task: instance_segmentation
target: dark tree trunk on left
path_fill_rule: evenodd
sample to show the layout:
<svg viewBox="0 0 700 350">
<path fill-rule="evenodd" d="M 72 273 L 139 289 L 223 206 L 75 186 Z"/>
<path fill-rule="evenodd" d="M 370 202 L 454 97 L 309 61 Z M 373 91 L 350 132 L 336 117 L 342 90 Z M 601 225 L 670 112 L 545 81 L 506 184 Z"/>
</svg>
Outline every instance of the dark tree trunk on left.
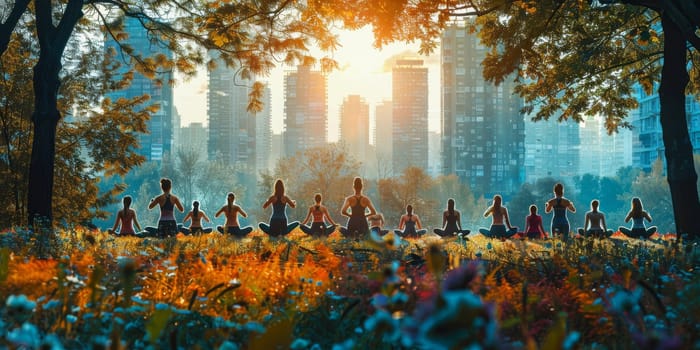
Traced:
<svg viewBox="0 0 700 350">
<path fill-rule="evenodd" d="M 52 200 L 54 177 L 56 129 L 61 116 L 57 106 L 58 92 L 60 85 L 59 74 L 62 68 L 61 59 L 68 41 L 78 21 L 82 16 L 83 0 L 70 0 L 66 6 L 62 17 L 58 25 L 53 25 L 53 18 L 51 0 L 35 0 L 36 22 L 36 29 L 40 50 L 39 59 L 34 69 L 33 86 L 35 94 L 35 110 L 32 117 L 34 128 L 32 151 L 30 163 L 28 199 L 27 207 L 29 224 L 50 227 L 53 219 L 52 212 Z"/>
<path fill-rule="evenodd" d="M 28 224 L 50 225 L 52 221 L 52 207 L 53 181 L 55 158 L 55 144 L 57 124 L 61 116 L 57 108 L 57 97 L 60 84 L 59 75 L 61 68 L 60 55 L 42 52 L 39 60 L 34 69 L 35 110 L 32 117 L 33 127 L 33 140 L 28 183 Z"/>
</svg>

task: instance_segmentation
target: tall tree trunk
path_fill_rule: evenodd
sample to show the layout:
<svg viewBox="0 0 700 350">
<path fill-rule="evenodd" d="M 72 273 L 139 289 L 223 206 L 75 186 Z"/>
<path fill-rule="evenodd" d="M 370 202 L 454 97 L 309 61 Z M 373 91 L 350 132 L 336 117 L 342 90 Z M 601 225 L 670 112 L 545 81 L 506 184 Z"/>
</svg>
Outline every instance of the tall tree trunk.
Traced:
<svg viewBox="0 0 700 350">
<path fill-rule="evenodd" d="M 28 189 L 28 221 L 30 226 L 37 224 L 43 226 L 50 226 L 52 222 L 52 200 L 54 177 L 55 151 L 56 128 L 60 117 L 60 113 L 57 108 L 57 97 L 60 84 L 59 73 L 62 67 L 60 61 L 61 54 L 57 55 L 53 52 L 42 52 L 34 70 L 35 111 L 32 117 L 34 128 L 32 150 L 30 165 Z"/>
<path fill-rule="evenodd" d="M 700 237 L 700 206 L 697 189 L 697 175 L 694 167 L 693 148 L 689 136 L 685 106 L 685 89 L 689 79 L 687 70 L 686 47 L 686 40 L 677 26 L 667 15 L 663 13 L 662 22 L 664 37 L 664 60 L 659 91 L 661 111 L 660 120 L 663 132 L 667 172 L 667 177 L 673 203 L 674 216 L 677 234 L 690 234 L 695 237 Z"/>
</svg>

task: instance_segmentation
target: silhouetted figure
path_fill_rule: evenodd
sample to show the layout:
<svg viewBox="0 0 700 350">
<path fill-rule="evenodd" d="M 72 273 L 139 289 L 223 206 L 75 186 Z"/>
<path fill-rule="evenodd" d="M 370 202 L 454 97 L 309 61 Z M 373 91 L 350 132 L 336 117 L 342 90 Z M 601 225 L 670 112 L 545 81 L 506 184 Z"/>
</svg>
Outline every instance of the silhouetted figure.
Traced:
<svg viewBox="0 0 700 350">
<path fill-rule="evenodd" d="M 376 213 L 367 217 L 368 221 L 369 221 L 370 231 L 371 232 L 379 236 L 383 236 L 389 232 L 389 230 L 384 230 L 383 228 L 385 221 L 382 213 Z"/>
<path fill-rule="evenodd" d="M 605 216 L 602 212 L 598 211 L 599 205 L 599 201 L 594 199 L 591 203 L 591 211 L 587 212 L 585 216 L 585 220 L 584 227 L 578 229 L 578 233 L 582 236 L 586 236 L 590 237 L 601 238 L 609 237 L 613 234 L 613 230 L 608 230 L 606 224 L 605 220 Z"/>
<path fill-rule="evenodd" d="M 238 215 L 240 215 L 247 219 L 247 213 L 239 206 L 235 204 L 235 194 L 230 191 L 227 195 L 227 204 L 221 207 L 215 214 L 215 218 L 218 218 L 222 213 L 225 215 L 226 221 L 224 226 L 217 226 L 217 231 L 220 233 L 233 235 L 238 238 L 246 237 L 254 228 L 249 226 L 247 227 L 241 228 L 238 221 Z"/>
<path fill-rule="evenodd" d="M 402 237 L 407 238 L 416 238 L 426 233 L 428 231 L 422 228 L 422 224 L 418 215 L 414 214 L 412 205 L 407 205 L 406 210 L 406 214 L 402 215 L 399 224 L 398 230 L 394 230 L 394 233 Z"/>
<path fill-rule="evenodd" d="M 538 209 L 536 205 L 532 205 L 529 207 L 530 215 L 526 216 L 526 224 L 524 234 L 526 238 L 533 239 L 543 239 L 547 237 L 547 235 L 543 227 L 542 217 L 536 213 Z"/>
<path fill-rule="evenodd" d="M 184 212 L 184 209 L 178 197 L 171 194 L 172 184 L 171 180 L 163 177 L 160 181 L 163 193 L 155 198 L 151 199 L 148 209 L 152 209 L 157 205 L 160 209 L 160 216 L 157 228 L 151 227 L 146 227 L 145 229 L 149 235 L 162 238 L 176 235 L 178 231 L 178 226 L 174 214 L 174 209 L 177 208 L 180 212 Z"/>
<path fill-rule="evenodd" d="M 454 209 L 455 203 L 454 199 L 450 198 L 447 202 L 447 209 L 443 212 L 442 229 L 434 229 L 433 232 L 443 237 L 448 237 L 458 235 L 468 235 L 470 232 L 470 230 L 463 230 L 461 226 L 461 216 L 460 212 Z"/>
<path fill-rule="evenodd" d="M 369 233 L 369 225 L 368 227 L 367 217 L 376 214 L 376 211 L 370 199 L 362 194 L 363 183 L 361 178 L 357 177 L 353 179 L 353 186 L 355 194 L 346 198 L 341 210 L 341 214 L 348 217 L 347 227 L 341 227 L 340 230 L 343 235 L 351 238 L 357 238 L 365 236 Z M 370 214 L 365 213 L 368 208 L 370 212 Z"/>
<path fill-rule="evenodd" d="M 573 213 L 577 211 L 576 210 L 571 201 L 563 197 L 564 189 L 563 185 L 560 182 L 554 185 L 554 191 L 555 197 L 551 199 L 546 203 L 545 212 L 550 213 L 553 209 L 554 213 L 551 223 L 551 231 L 552 237 L 559 233 L 562 237 L 566 241 L 569 237 L 570 227 L 567 215 L 567 209 Z"/>
<path fill-rule="evenodd" d="M 197 201 L 193 201 L 192 206 L 192 210 L 187 213 L 183 220 L 183 224 L 189 220 L 191 220 L 190 227 L 186 228 L 182 228 L 179 230 L 185 234 L 193 234 L 210 233 L 214 230 L 210 227 L 202 227 L 201 221 L 203 220 L 208 223 L 211 221 L 204 211 L 199 209 L 200 203 Z"/>
<path fill-rule="evenodd" d="M 264 223 L 259 224 L 260 229 L 267 234 L 273 237 L 279 237 L 287 234 L 300 225 L 297 220 L 287 225 L 286 206 L 288 205 L 293 208 L 295 208 L 297 203 L 285 195 L 285 188 L 281 179 L 278 179 L 274 185 L 274 192 L 263 205 L 263 209 L 267 209 L 271 204 L 273 208 L 273 212 L 271 216 L 269 225 Z"/>
<path fill-rule="evenodd" d="M 631 218 L 633 222 L 632 228 L 628 228 L 621 226 L 619 227 L 619 231 L 630 237 L 637 238 L 648 238 L 657 231 L 657 226 L 652 226 L 646 229 L 644 221 L 645 219 L 650 222 L 652 221 L 651 216 L 643 208 L 642 202 L 640 198 L 634 197 L 631 202 L 631 209 L 625 219 L 625 222 L 629 222 Z"/>
<path fill-rule="evenodd" d="M 326 236 L 331 234 L 335 229 L 336 224 L 335 223 L 330 216 L 326 207 L 321 204 L 322 200 L 322 195 L 317 193 L 314 197 L 315 204 L 309 207 L 307 216 L 300 226 L 301 230 L 307 234 L 314 236 Z M 311 226 L 306 225 L 312 217 L 313 219 Z M 326 225 L 325 220 L 327 220 L 331 225 Z"/>
<path fill-rule="evenodd" d="M 130 208 L 132 201 L 132 197 L 127 195 L 123 199 L 123 208 L 117 212 L 116 219 L 113 228 L 108 231 L 109 233 L 120 236 L 131 236 L 135 235 L 134 226 L 141 232 L 141 228 L 138 222 L 136 212 Z M 121 226 L 120 231 L 116 231 L 120 224 Z"/>
<path fill-rule="evenodd" d="M 495 195 L 493 199 L 493 204 L 487 209 L 483 215 L 485 217 L 492 216 L 492 222 L 490 229 L 480 228 L 479 232 L 488 237 L 494 238 L 505 239 L 514 235 L 517 231 L 517 227 L 513 227 L 510 223 L 507 209 L 502 204 L 502 197 L 499 195 Z"/>
</svg>

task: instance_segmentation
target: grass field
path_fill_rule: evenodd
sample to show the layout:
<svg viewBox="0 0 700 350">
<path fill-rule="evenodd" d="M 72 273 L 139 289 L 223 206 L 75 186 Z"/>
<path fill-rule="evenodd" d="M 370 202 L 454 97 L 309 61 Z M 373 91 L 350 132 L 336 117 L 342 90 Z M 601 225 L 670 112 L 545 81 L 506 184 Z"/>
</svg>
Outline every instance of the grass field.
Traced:
<svg viewBox="0 0 700 350">
<path fill-rule="evenodd" d="M 694 243 L 679 244 L 665 236 L 643 242 L 616 234 L 611 240 L 577 239 L 567 243 L 562 241 L 492 240 L 479 235 L 445 240 L 431 234 L 416 240 L 396 239 L 390 235 L 382 239 L 348 240 L 336 233 L 326 238 L 311 238 L 296 230 L 283 239 L 271 240 L 256 231 L 242 241 L 217 234 L 162 239 L 115 237 L 102 232 L 77 229 L 42 235 L 18 229 L 0 233 L 0 348 L 46 349 L 153 348 L 176 349 L 387 349 L 410 348 L 441 349 L 497 349 L 508 348 L 543 349 L 687 349 L 700 347 L 700 253 Z"/>
</svg>

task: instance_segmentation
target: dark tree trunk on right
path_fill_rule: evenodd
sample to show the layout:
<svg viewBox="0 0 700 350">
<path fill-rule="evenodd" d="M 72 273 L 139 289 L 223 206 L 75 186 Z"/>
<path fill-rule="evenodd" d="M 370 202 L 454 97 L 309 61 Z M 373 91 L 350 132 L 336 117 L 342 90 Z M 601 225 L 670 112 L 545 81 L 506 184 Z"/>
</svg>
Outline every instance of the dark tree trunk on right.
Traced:
<svg viewBox="0 0 700 350">
<path fill-rule="evenodd" d="M 686 39 L 673 21 L 665 13 L 662 17 L 664 37 L 664 60 L 659 94 L 661 111 L 660 118 L 663 134 L 667 172 L 667 178 L 670 189 L 676 226 L 676 233 L 681 234 L 690 234 L 695 237 L 700 236 L 700 203 L 697 190 L 697 175 L 694 167 L 693 148 L 689 135 L 686 117 L 685 97 L 685 91 L 689 78 L 687 70 L 686 47 Z"/>
</svg>

